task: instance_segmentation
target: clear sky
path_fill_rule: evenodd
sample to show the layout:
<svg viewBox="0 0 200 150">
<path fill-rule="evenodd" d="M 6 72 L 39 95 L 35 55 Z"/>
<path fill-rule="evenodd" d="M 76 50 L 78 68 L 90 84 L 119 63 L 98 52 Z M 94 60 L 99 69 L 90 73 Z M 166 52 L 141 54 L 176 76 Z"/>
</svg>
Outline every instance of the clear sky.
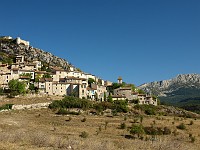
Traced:
<svg viewBox="0 0 200 150">
<path fill-rule="evenodd" d="M 0 35 L 9 35 L 15 38 L 19 36 L 23 39 L 30 41 L 32 46 L 42 49 L 67 60 L 77 67 L 84 71 L 95 75 L 107 80 L 115 82 L 118 76 L 122 76 L 123 80 L 128 83 L 133 83 L 137 85 L 153 81 L 157 81 L 174 77 L 178 74 L 189 73 L 200 73 L 200 0 L 7 0 L 0 1 Z"/>
</svg>

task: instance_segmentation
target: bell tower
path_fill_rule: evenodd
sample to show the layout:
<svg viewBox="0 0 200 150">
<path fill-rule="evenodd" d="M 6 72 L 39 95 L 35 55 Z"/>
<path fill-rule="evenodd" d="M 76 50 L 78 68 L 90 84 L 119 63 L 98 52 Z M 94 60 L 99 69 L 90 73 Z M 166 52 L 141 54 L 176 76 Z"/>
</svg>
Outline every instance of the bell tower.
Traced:
<svg viewBox="0 0 200 150">
<path fill-rule="evenodd" d="M 118 84 L 122 84 L 122 77 L 120 75 L 118 78 Z"/>
</svg>

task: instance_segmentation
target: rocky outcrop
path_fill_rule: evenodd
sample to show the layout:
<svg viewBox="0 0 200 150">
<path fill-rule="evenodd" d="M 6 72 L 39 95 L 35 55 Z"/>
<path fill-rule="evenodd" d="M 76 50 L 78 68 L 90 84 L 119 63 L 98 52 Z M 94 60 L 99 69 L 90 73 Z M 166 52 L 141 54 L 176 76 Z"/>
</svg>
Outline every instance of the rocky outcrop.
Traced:
<svg viewBox="0 0 200 150">
<path fill-rule="evenodd" d="M 58 66 L 63 68 L 66 69 L 70 67 L 72 67 L 72 65 L 64 59 L 58 57 L 48 52 L 46 52 L 40 49 L 32 47 L 32 46 L 27 47 L 27 46 L 22 44 L 18 44 L 17 45 L 16 40 L 10 39 L 9 40 L 1 39 L 0 42 L 0 52 L 3 52 L 8 54 L 9 55 L 23 55 L 25 56 L 25 60 L 30 61 L 30 62 L 34 60 L 38 60 L 46 63 L 50 65 L 51 66 Z"/>
</svg>

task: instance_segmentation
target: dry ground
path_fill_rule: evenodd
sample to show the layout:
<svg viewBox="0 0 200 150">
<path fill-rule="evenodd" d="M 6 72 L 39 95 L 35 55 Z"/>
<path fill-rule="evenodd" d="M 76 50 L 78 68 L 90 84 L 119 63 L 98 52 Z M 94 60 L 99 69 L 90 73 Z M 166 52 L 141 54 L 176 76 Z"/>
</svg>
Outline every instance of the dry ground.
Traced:
<svg viewBox="0 0 200 150">
<path fill-rule="evenodd" d="M 0 106 L 6 104 L 23 104 L 25 105 L 30 104 L 41 103 L 50 102 L 54 100 L 59 100 L 63 98 L 62 96 L 50 96 L 52 97 L 48 96 L 42 95 L 38 97 L 38 95 L 32 96 L 34 95 L 27 95 L 25 96 L 21 96 L 14 98 L 8 98 L 5 96 L 0 96 Z"/>
<path fill-rule="evenodd" d="M 6 112 L 0 112 L 0 149 L 13 150 L 30 150 L 34 149 L 45 150 L 64 149 L 83 150 L 116 150 L 120 149 L 129 150 L 136 150 L 140 149 L 145 150 L 198 150 L 200 146 L 200 120 L 163 116 L 145 116 L 142 124 L 145 126 L 152 126 L 151 125 L 162 127 L 169 127 L 174 133 L 169 135 L 155 136 L 157 137 L 147 136 L 143 140 L 137 139 L 128 139 L 123 136 L 130 133 L 125 129 L 119 129 L 120 124 L 124 122 L 129 128 L 134 120 L 134 116 L 127 116 L 127 120 L 124 120 L 124 116 L 118 116 L 112 117 L 88 115 L 71 116 L 61 116 L 55 115 L 55 113 L 48 109 L 42 109 L 40 110 L 14 110 Z M 180 130 L 175 127 L 181 123 L 186 124 L 186 130 Z M 89 134 L 87 138 L 82 138 L 79 136 L 84 130 Z M 195 137 L 195 142 L 192 144 L 189 134 Z M 80 121 L 85 117 L 86 118 L 85 122 Z M 193 125 L 189 125 L 191 121 L 193 121 Z"/>
</svg>

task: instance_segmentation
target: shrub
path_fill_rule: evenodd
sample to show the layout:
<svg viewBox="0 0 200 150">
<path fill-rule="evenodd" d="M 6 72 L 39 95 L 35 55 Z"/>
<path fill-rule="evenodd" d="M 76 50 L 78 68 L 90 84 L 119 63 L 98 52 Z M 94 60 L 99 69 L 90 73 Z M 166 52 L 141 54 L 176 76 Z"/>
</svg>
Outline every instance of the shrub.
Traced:
<svg viewBox="0 0 200 150">
<path fill-rule="evenodd" d="M 150 126 L 152 127 L 145 127 L 144 130 L 146 134 L 151 135 L 162 135 L 162 133 L 161 128 Z"/>
<path fill-rule="evenodd" d="M 86 138 L 90 135 L 86 132 L 84 131 L 80 133 L 82 134 L 78 135 L 83 138 Z"/>
<path fill-rule="evenodd" d="M 163 135 L 167 135 L 171 134 L 171 130 L 167 127 L 164 127 Z"/>
<path fill-rule="evenodd" d="M 126 121 L 127 120 L 127 116 L 124 116 L 124 121 Z"/>
<path fill-rule="evenodd" d="M 126 128 L 126 124 L 123 122 L 122 124 L 121 122 L 120 129 L 125 129 Z"/>
<path fill-rule="evenodd" d="M 193 125 L 195 123 L 191 120 L 189 124 L 189 125 Z"/>
<path fill-rule="evenodd" d="M 122 112 L 127 113 L 128 111 L 128 102 L 123 100 L 116 100 L 118 101 L 114 101 L 113 106 L 113 108 L 112 109 L 117 111 L 118 112 Z"/>
<path fill-rule="evenodd" d="M 136 136 L 141 137 L 141 135 L 143 135 L 145 133 L 144 129 L 142 125 L 133 125 L 130 131 L 130 134 L 134 135 L 138 135 Z"/>
<path fill-rule="evenodd" d="M 140 123 L 144 122 L 143 121 L 143 116 L 140 116 Z"/>
<path fill-rule="evenodd" d="M 193 136 L 190 137 L 192 143 L 196 142 L 195 141 L 195 137 Z"/>
<path fill-rule="evenodd" d="M 105 121 L 105 130 L 106 130 L 109 122 L 107 121 Z"/>
<path fill-rule="evenodd" d="M 157 107 L 153 105 L 148 105 L 144 104 L 146 105 L 135 105 L 134 108 L 141 110 L 146 114 L 149 115 L 156 115 L 156 113 Z"/>
<path fill-rule="evenodd" d="M 104 110 L 108 109 L 112 109 L 112 103 L 108 102 L 99 102 L 101 103 L 97 103 L 93 105 L 93 108 L 100 112 L 102 112 Z"/>
<path fill-rule="evenodd" d="M 64 97 L 62 100 L 53 101 L 49 106 L 50 109 L 66 108 L 81 108 L 86 110 L 87 109 L 92 107 L 92 102 L 88 100 L 84 99 L 82 99 L 75 97 L 69 96 Z"/>
<path fill-rule="evenodd" d="M 154 127 L 150 126 L 152 127 L 144 127 L 144 130 L 146 134 L 151 135 L 167 135 L 171 134 L 171 130 L 169 128 L 165 127 L 164 128 L 158 127 Z"/>
<path fill-rule="evenodd" d="M 81 122 L 85 122 L 86 120 L 85 116 L 81 121 Z"/>
<path fill-rule="evenodd" d="M 186 128 L 185 124 L 183 123 L 182 123 L 178 125 L 177 128 L 183 130 L 187 129 Z"/>
<path fill-rule="evenodd" d="M 1 110 L 12 109 L 13 104 L 5 104 L 1 106 L 0 109 Z"/>
</svg>

